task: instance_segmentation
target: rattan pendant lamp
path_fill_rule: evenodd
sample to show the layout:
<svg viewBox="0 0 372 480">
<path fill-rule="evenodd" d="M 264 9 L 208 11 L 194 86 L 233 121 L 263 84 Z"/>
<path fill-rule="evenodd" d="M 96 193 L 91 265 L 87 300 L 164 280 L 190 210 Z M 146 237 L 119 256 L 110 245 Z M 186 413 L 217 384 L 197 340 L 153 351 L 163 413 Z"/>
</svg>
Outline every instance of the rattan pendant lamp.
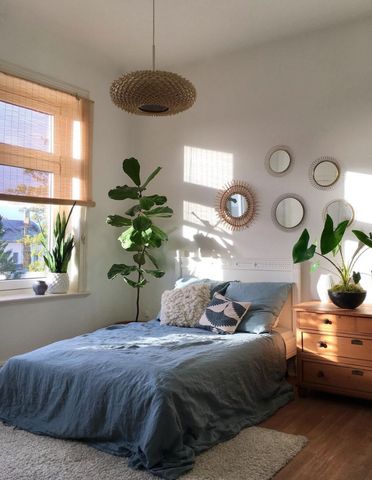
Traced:
<svg viewBox="0 0 372 480">
<path fill-rule="evenodd" d="M 196 90 L 192 83 L 178 74 L 165 71 L 156 70 L 155 65 L 155 0 L 153 0 L 153 35 L 152 58 L 152 70 L 146 70 L 136 71 L 123 75 L 112 83 L 110 90 L 111 99 L 116 106 L 130 113 L 139 115 L 164 116 L 176 114 L 188 109 L 194 104 L 196 97 Z"/>
</svg>

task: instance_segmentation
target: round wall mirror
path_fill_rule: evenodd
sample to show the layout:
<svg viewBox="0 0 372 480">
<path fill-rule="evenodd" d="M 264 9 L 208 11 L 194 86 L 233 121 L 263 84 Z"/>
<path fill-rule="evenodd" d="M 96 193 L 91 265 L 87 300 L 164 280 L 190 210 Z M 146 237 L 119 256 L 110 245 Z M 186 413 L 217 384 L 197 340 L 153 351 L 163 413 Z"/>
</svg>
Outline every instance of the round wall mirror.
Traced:
<svg viewBox="0 0 372 480">
<path fill-rule="evenodd" d="M 216 210 L 219 218 L 230 230 L 239 230 L 248 227 L 249 223 L 253 220 L 256 214 L 256 203 L 254 194 L 249 185 L 242 181 L 232 181 L 221 190 L 218 192 L 216 202 Z"/>
<path fill-rule="evenodd" d="M 274 146 L 267 154 L 265 160 L 265 164 L 267 169 L 270 174 L 277 176 L 283 175 L 289 171 L 293 163 L 293 155 L 290 151 L 289 147 L 285 146 Z"/>
<path fill-rule="evenodd" d="M 340 168 L 338 162 L 334 159 L 330 157 L 321 157 L 312 164 L 310 171 L 310 179 L 312 184 L 316 187 L 322 189 L 326 189 L 332 187 L 336 183 L 340 176 Z"/>
<path fill-rule="evenodd" d="M 296 228 L 300 226 L 304 219 L 305 215 L 305 209 L 303 200 L 295 194 L 287 194 L 278 198 L 274 203 L 272 209 L 272 217 L 275 224 L 280 228 L 284 230 L 291 230 Z"/>
<path fill-rule="evenodd" d="M 323 213 L 324 220 L 327 214 L 331 217 L 335 226 L 344 221 L 348 219 L 348 227 L 352 224 L 354 220 L 354 210 L 351 204 L 346 201 L 347 200 L 342 199 L 338 199 L 332 201 L 325 206 Z"/>
</svg>

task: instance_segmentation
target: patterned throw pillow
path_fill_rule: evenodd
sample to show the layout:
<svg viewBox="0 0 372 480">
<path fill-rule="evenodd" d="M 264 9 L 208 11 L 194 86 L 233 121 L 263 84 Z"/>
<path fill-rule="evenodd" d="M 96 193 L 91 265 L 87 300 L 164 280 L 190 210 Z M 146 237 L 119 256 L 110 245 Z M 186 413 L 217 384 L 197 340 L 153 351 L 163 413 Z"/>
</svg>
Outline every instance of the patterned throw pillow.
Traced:
<svg viewBox="0 0 372 480">
<path fill-rule="evenodd" d="M 250 306 L 250 302 L 244 302 L 232 301 L 221 294 L 217 292 L 214 295 L 211 301 L 196 326 L 202 328 L 218 333 L 224 333 L 233 334 Z"/>
<path fill-rule="evenodd" d="M 185 327 L 194 327 L 210 301 L 210 290 L 208 285 L 204 284 L 200 284 L 196 285 L 190 285 L 183 288 L 180 288 L 163 292 L 161 299 L 160 324 L 164 324 Z"/>
</svg>

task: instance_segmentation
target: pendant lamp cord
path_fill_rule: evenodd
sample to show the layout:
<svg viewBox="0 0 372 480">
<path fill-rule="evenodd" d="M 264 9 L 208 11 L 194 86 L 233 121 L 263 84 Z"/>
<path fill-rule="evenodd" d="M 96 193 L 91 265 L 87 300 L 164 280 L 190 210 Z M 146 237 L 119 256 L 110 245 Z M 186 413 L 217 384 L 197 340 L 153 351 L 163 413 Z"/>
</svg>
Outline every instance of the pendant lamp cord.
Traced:
<svg viewBox="0 0 372 480">
<path fill-rule="evenodd" d="M 153 36 L 152 55 L 152 63 L 153 71 L 155 71 L 155 0 L 153 0 Z"/>
</svg>

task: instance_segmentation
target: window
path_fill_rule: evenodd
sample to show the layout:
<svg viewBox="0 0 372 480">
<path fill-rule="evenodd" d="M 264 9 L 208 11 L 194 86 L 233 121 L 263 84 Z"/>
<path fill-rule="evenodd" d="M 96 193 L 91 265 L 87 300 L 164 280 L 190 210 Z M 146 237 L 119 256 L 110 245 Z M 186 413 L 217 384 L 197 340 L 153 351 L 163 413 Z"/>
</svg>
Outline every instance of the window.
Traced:
<svg viewBox="0 0 372 480">
<path fill-rule="evenodd" d="M 50 231 L 53 207 L 51 205 L 31 204 L 4 201 L 0 203 L 0 280 L 11 280 L 43 278 L 46 274 L 46 268 L 43 260 L 44 248 L 40 241 L 43 235 L 47 241 L 51 238 Z"/>
<path fill-rule="evenodd" d="M 92 102 L 86 99 L 0 72 L 0 290 L 29 287 L 34 279 L 46 276 L 46 270 L 43 259 L 44 249 L 40 239 L 45 238 L 49 249 L 53 219 L 59 209 L 68 208 L 75 202 L 80 206 L 92 206 L 90 182 L 90 147 Z M 75 218 L 75 225 L 81 225 L 80 220 Z M 81 215 L 83 209 L 75 208 Z"/>
</svg>

